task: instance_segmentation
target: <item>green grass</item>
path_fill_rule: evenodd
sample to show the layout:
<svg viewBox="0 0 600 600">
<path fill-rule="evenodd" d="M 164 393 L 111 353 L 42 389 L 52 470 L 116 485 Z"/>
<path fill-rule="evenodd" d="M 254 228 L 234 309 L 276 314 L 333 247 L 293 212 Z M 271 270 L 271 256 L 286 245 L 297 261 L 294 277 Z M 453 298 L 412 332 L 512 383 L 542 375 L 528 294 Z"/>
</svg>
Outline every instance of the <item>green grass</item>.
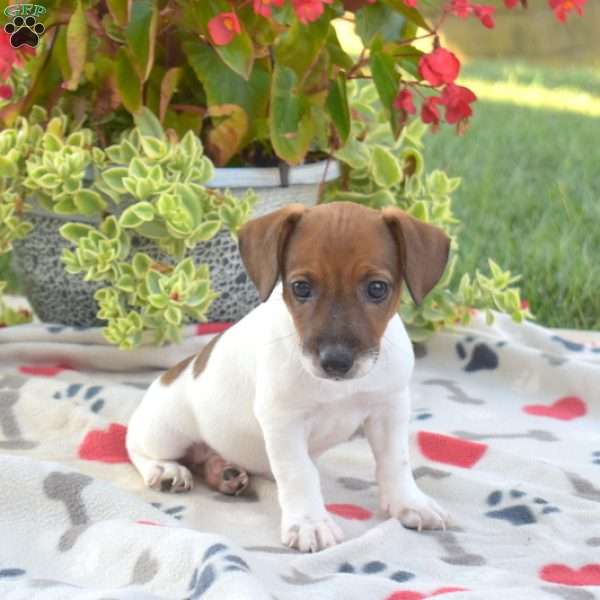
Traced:
<svg viewBox="0 0 600 600">
<path fill-rule="evenodd" d="M 450 126 L 442 127 L 439 133 L 425 138 L 427 169 L 440 168 L 464 179 L 454 196 L 455 212 L 464 224 L 460 239 L 460 274 L 487 267 L 487 257 L 492 257 L 503 267 L 521 275 L 522 296 L 527 299 L 539 323 L 550 327 L 600 329 L 600 96 L 600 71 L 582 68 L 555 69 L 479 61 L 465 67 L 462 81 L 480 95 L 469 130 L 464 137 L 458 137 Z"/>
</svg>

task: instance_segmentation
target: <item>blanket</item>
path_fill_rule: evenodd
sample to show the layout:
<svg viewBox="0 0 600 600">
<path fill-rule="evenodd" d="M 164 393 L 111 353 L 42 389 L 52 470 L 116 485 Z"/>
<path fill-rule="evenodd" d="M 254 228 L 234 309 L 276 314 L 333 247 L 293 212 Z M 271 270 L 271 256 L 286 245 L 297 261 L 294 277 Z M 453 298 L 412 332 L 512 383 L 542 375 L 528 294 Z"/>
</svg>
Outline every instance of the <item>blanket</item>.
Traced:
<svg viewBox="0 0 600 600">
<path fill-rule="evenodd" d="M 359 435 L 326 453 L 318 462 L 326 506 L 347 535 L 342 544 L 313 555 L 287 549 L 279 543 L 279 510 L 274 482 L 255 477 L 247 495 L 227 498 L 199 484 L 188 494 L 174 495 L 145 489 L 123 446 L 128 419 L 150 381 L 161 371 L 202 347 L 220 327 L 188 327 L 182 345 L 122 352 L 104 343 L 100 330 L 33 324 L 0 330 L 0 597 L 5 600 L 24 599 L 164 600 L 168 599 L 239 600 L 417 600 L 438 596 L 454 600 L 534 600 L 538 599 L 589 600 L 600 597 L 600 341 L 583 344 L 531 323 L 519 326 L 499 314 L 490 328 L 477 316 L 470 327 L 436 334 L 427 344 L 417 345 L 410 444 L 415 476 L 420 487 L 451 512 L 454 526 L 445 531 L 421 532 L 408 530 L 379 512 L 373 460 L 364 436 Z"/>
</svg>

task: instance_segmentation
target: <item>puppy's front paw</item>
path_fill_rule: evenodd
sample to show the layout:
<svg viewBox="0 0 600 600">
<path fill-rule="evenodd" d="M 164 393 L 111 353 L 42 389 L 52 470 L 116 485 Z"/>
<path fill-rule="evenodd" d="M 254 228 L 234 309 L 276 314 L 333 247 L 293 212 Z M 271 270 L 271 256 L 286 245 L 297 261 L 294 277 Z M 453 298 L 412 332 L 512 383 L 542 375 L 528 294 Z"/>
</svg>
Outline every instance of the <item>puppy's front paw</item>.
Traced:
<svg viewBox="0 0 600 600">
<path fill-rule="evenodd" d="M 284 519 L 282 523 L 282 540 L 283 544 L 291 548 L 295 548 L 303 552 L 316 552 L 335 545 L 343 540 L 344 534 L 338 525 L 327 515 L 317 518 L 313 518 L 307 515 L 302 517 L 288 520 Z"/>
<path fill-rule="evenodd" d="M 432 499 L 417 488 L 407 493 L 402 491 L 386 495 L 382 495 L 381 502 L 382 509 L 392 517 L 398 519 L 406 528 L 416 529 L 420 531 L 424 529 L 445 529 L 450 523 L 450 515 Z"/>
</svg>

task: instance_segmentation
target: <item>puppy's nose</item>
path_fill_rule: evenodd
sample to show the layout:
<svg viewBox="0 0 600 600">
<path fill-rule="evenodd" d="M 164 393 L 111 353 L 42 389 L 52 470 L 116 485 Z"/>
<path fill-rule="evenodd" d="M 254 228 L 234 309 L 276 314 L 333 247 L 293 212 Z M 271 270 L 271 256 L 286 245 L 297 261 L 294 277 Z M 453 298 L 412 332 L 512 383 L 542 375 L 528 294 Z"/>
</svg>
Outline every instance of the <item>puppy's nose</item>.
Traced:
<svg viewBox="0 0 600 600">
<path fill-rule="evenodd" d="M 346 347 L 341 345 L 328 345 L 320 349 L 319 356 L 321 366 L 326 373 L 333 376 L 338 375 L 344 375 L 350 370 L 353 365 L 354 359 L 352 351 Z"/>
</svg>

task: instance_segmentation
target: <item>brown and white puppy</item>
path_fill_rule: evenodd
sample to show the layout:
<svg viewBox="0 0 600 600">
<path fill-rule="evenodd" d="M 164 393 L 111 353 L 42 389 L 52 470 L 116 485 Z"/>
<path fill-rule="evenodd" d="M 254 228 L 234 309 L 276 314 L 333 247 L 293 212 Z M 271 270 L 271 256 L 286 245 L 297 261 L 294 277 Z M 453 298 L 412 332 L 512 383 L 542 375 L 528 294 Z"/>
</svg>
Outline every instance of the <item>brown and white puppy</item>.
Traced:
<svg viewBox="0 0 600 600">
<path fill-rule="evenodd" d="M 204 461 L 211 449 L 225 460 L 253 473 L 272 475 L 277 483 L 282 516 L 282 543 L 306 551 L 316 551 L 341 541 L 343 533 L 325 509 L 314 457 L 349 438 L 362 424 L 374 454 L 381 506 L 389 514 L 411 528 L 444 528 L 448 514 L 417 487 L 410 468 L 408 451 L 409 383 L 414 364 L 413 348 L 397 312 L 404 284 L 418 304 L 440 279 L 447 262 L 450 241 L 441 229 L 423 223 L 392 207 L 379 211 L 351 203 L 331 203 L 307 209 L 296 203 L 248 223 L 240 230 L 240 252 L 263 303 L 200 352 L 153 382 L 132 418 L 127 435 L 128 454 L 148 485 L 184 492 L 192 487 L 192 472 L 181 463 L 188 459 Z"/>
</svg>

